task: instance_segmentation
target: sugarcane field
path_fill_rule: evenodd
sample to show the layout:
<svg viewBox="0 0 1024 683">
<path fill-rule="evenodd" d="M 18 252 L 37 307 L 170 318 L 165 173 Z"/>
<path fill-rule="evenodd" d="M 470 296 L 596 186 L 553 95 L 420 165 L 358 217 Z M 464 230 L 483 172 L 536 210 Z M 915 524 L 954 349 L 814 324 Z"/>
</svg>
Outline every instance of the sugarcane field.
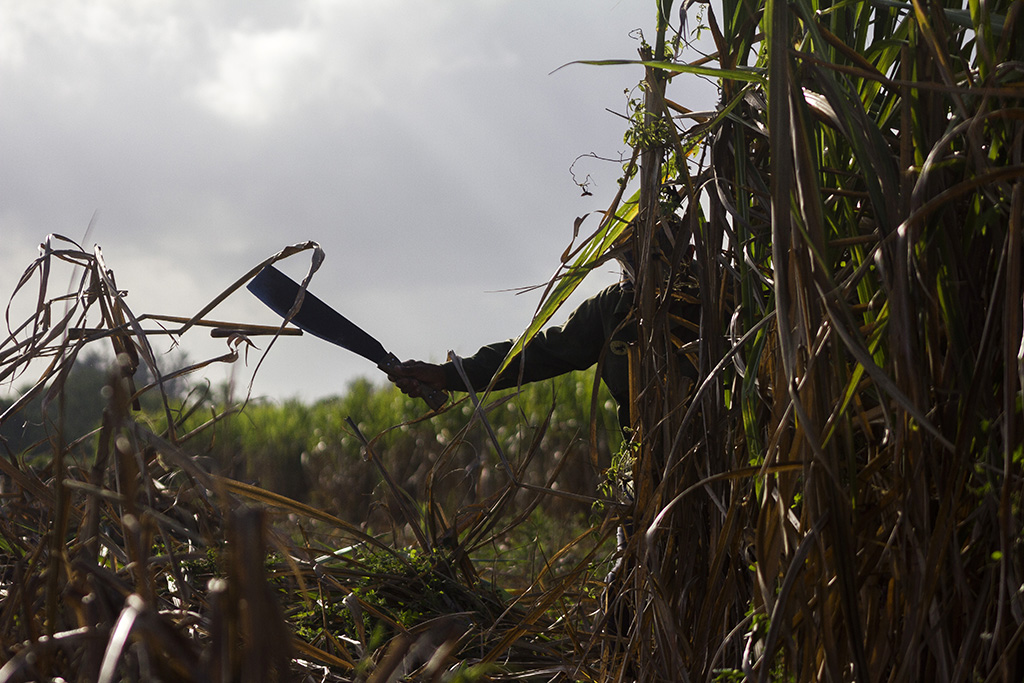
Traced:
<svg viewBox="0 0 1024 683">
<path fill-rule="evenodd" d="M 1 79 L 28 93 L 29 69 L 117 60 L 133 75 L 123 92 L 190 74 L 176 45 L 208 56 L 205 85 L 181 86 L 180 107 L 219 124 L 177 131 L 143 95 L 124 95 L 126 141 L 152 116 L 170 139 L 231 151 L 251 173 L 218 198 L 208 178 L 233 176 L 177 147 L 102 186 L 97 205 L 124 194 L 199 232 L 114 231 L 123 218 L 68 201 L 75 224 L 57 224 L 14 203 L 0 213 L 5 313 L 0 362 L 0 682 L 342 682 L 1015 682 L 1024 680 L 1024 6 L 1017 0 L 642 1 L 637 28 L 620 2 L 573 17 L 585 4 L 451 3 L 450 8 L 395 0 L 372 10 L 341 2 L 299 2 L 295 8 L 176 8 L 103 2 L 99 14 L 67 14 L 62 27 L 89 44 L 48 38 L 34 9 L 0 10 Z M 96 183 L 106 167 L 75 122 L 103 103 L 69 76 L 0 123 L 5 147 L 41 144 L 52 97 L 71 97 L 82 109 L 61 108 L 55 167 L 1 162 L 12 196 L 69 194 L 75 172 Z M 580 53 L 582 42 L 597 24 L 628 48 L 609 54 Z M 238 61 L 203 47 L 203 22 L 225 21 L 222 44 Z M 361 141 L 345 118 L 361 107 L 382 141 Z M 597 109 L 611 136 L 566 118 L 572 107 Z M 258 228 L 289 194 L 287 232 Z M 576 95 L 616 82 L 607 111 Z M 432 140 L 423 101 L 440 108 L 445 136 Z M 146 166 L 169 190 L 136 192 Z M 567 208 L 521 194 L 533 186 L 565 198 Z M 76 168 L 76 141 L 98 156 L 95 167 Z M 384 76 L 344 81 L 342 63 Z M 535 66 L 520 29 L 545 44 Z M 495 310 L 479 308 L 464 290 L 486 290 Z M 284 132 L 311 136 L 305 147 L 282 143 Z M 523 174 L 517 164 L 553 167 Z"/>
</svg>

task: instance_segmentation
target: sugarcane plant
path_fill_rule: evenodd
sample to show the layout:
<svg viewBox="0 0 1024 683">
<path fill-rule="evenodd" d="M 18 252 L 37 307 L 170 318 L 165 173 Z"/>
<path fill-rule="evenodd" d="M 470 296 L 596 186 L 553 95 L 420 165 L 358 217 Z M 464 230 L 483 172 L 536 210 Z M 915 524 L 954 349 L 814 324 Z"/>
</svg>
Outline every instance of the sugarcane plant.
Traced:
<svg viewBox="0 0 1024 683">
<path fill-rule="evenodd" d="M 377 473 L 377 495 L 394 528 L 389 536 L 212 468 L 206 446 L 244 405 L 216 405 L 196 394 L 172 396 L 171 381 L 239 357 L 252 335 L 286 331 L 207 320 L 210 311 L 263 267 L 259 265 L 190 318 L 134 314 L 101 254 L 53 235 L 17 285 L 35 304 L 22 325 L 8 307 L 0 357 L 0 382 L 33 380 L 0 414 L 0 428 L 23 425 L 30 405 L 41 404 L 42 438 L 23 449 L 0 436 L 0 680 L 366 680 L 937 681 L 1019 680 L 1024 673 L 1024 551 L 1021 546 L 1024 358 L 1021 222 L 1024 211 L 1024 52 L 1021 2 L 745 2 L 656 1 L 656 26 L 635 58 L 590 62 L 603 68 L 637 68 L 641 96 L 631 98 L 622 183 L 592 233 L 567 252 L 519 346 L 528 342 L 594 267 L 613 258 L 628 260 L 634 295 L 630 421 L 606 487 L 619 497 L 566 491 L 530 472 L 552 412 L 513 450 L 487 412 L 511 404 L 502 396 L 459 405 L 467 424 L 446 436 L 414 492 L 384 466 L 378 450 L 387 440 L 348 420 L 335 431 L 356 442 Z M 537 574 L 513 586 L 495 556 L 542 501 L 556 499 L 591 505 L 601 518 L 558 550 L 540 548 Z M 100 343 L 115 352 L 94 432 L 73 435 L 65 429 L 67 386 L 82 349 Z M 169 370 L 153 339 L 202 329 L 226 337 L 230 349 L 221 357 Z M 443 479 L 470 470 L 459 458 L 460 444 L 479 454 L 492 447 L 491 482 L 469 503 L 448 495 Z M 720 91 L 717 106 L 700 112 L 687 99 L 686 78 L 714 78 Z M 313 250 L 311 273 L 322 258 L 315 242 L 288 248 L 263 263 Z M 65 266 L 75 274 L 70 295 L 52 283 Z M 596 443 L 599 395 L 594 392 L 590 443 Z M 623 540 L 608 558 L 617 527 Z M 700 315 L 680 320 L 680 305 Z"/>
<path fill-rule="evenodd" d="M 541 319 L 590 267 L 627 243 L 637 254 L 635 307 L 639 330 L 631 510 L 621 522 L 631 532 L 622 552 L 627 573 L 612 599 L 632 623 L 604 653 L 607 675 L 666 681 L 731 679 L 813 681 L 1017 680 L 1024 671 L 1024 551 L 1021 547 L 1024 353 L 1022 338 L 1021 222 L 1024 211 L 1024 45 L 1021 2 L 843 2 L 726 0 L 710 4 L 658 0 L 655 39 L 634 59 L 590 63 L 643 69 L 640 129 L 622 191 L 550 297 Z M 672 338 L 672 306 L 684 277 L 696 277 L 701 312 L 698 349 L 680 349 Z M 693 112 L 686 105 L 686 78 L 716 77 L 721 97 L 713 111 Z M 696 358 L 699 378 L 691 384 L 679 365 L 687 353 Z M 711 36 L 713 51 L 694 58 L 696 32 Z"/>
</svg>

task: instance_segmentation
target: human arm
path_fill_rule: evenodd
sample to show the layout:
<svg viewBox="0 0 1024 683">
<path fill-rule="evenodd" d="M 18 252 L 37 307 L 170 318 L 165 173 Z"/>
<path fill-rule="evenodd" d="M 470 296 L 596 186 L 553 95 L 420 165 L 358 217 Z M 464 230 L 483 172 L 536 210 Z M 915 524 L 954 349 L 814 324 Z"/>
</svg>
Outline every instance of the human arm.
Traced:
<svg viewBox="0 0 1024 683">
<path fill-rule="evenodd" d="M 587 300 L 572 313 L 564 324 L 547 328 L 533 338 L 526 347 L 525 353 L 513 359 L 493 384 L 495 389 L 504 389 L 557 376 L 575 370 L 585 369 L 596 363 L 607 340 L 628 309 L 628 297 L 618 285 L 613 285 Z M 412 396 L 419 396 L 410 377 L 429 387 L 449 391 L 466 391 L 465 383 L 452 362 L 433 364 L 416 361 L 408 361 L 393 369 L 390 377 L 402 391 Z M 478 391 L 485 389 L 513 347 L 514 340 L 507 340 L 484 346 L 473 355 L 461 359 L 462 367 L 471 386 Z"/>
</svg>

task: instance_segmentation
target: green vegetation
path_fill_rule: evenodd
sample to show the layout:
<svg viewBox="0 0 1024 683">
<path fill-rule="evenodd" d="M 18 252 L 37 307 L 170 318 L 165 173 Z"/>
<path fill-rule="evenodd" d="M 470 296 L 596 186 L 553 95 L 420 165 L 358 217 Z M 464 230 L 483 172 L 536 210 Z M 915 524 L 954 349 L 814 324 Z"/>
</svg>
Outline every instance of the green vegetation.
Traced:
<svg viewBox="0 0 1024 683">
<path fill-rule="evenodd" d="M 434 496 L 467 504 L 488 496 L 505 484 L 500 461 L 488 444 L 488 434 L 478 426 L 466 428 L 474 409 L 467 399 L 429 421 L 423 419 L 422 401 L 408 398 L 391 385 L 376 384 L 364 379 L 352 383 L 342 395 L 307 405 L 292 400 L 279 405 L 252 401 L 238 417 L 215 424 L 192 440 L 197 450 L 213 459 L 217 471 L 311 504 L 351 521 L 369 520 L 378 495 L 379 463 L 407 493 L 422 500 L 431 475 Z M 515 465 L 534 446 L 533 463 L 525 472 L 530 482 L 543 486 L 550 474 L 561 468 L 558 486 L 581 495 L 594 496 L 604 468 L 621 438 L 610 399 L 603 388 L 595 425 L 594 456 L 599 465 L 591 464 L 590 407 L 594 373 L 580 373 L 490 396 L 487 419 Z M 351 417 L 361 434 L 374 435 L 373 448 L 378 463 L 365 458 L 363 445 L 346 421 Z M 182 425 L 184 430 L 195 429 L 208 413 L 198 411 Z M 579 504 L 560 507 L 581 509 Z"/>
<path fill-rule="evenodd" d="M 137 394 L 129 381 L 140 366 L 163 380 L 142 321 L 129 312 L 99 257 L 54 236 L 22 282 L 39 282 L 39 310 L 0 345 L 0 382 L 47 361 L 41 380 L 1 414 L 0 429 L 38 419 L 46 431 L 9 447 L 2 470 L 0 648 L 3 680 L 284 680 L 597 680 L 970 681 L 1020 680 L 1024 671 L 1024 522 L 1021 221 L 1024 211 L 1022 2 L 742 2 L 701 6 L 700 18 L 714 54 L 692 58 L 688 31 L 670 24 L 679 3 L 659 0 L 656 26 L 637 59 L 594 63 L 644 70 L 626 136 L 635 153 L 597 230 L 563 256 L 564 267 L 521 342 L 537 332 L 591 269 L 628 249 L 637 255 L 634 309 L 638 326 L 632 427 L 626 445 L 611 438 L 604 397 L 591 402 L 592 375 L 534 387 L 513 398 L 490 396 L 479 413 L 463 402 L 434 417 L 393 390 L 357 382 L 344 397 L 312 405 L 224 405 L 198 394 L 176 395 L 166 382 Z M 107 378 L 98 431 L 84 439 L 68 432 L 70 376 L 86 343 L 112 342 L 119 361 Z M 699 282 L 700 342 L 678 349 L 670 313 L 690 275 Z M 718 79 L 722 99 L 712 112 L 690 112 L 672 88 L 689 74 Z M 50 294 L 49 273 L 67 262 L 85 269 L 77 297 Z M 622 560 L 604 606 L 597 605 L 611 561 Z M 219 298 L 173 333 L 201 327 Z M 632 529 L 621 552 L 612 553 L 614 530 Z M 51 411 L 45 420 L 25 411 L 37 399 Z M 697 360 L 697 384 L 684 373 L 684 357 Z M 282 251 L 280 259 L 318 247 L 306 243 Z M 69 302 L 65 318 L 50 317 L 57 300 Z M 235 351 L 180 372 L 236 359 Z M 64 333 L 71 327 L 95 329 L 92 337 Z"/>
</svg>

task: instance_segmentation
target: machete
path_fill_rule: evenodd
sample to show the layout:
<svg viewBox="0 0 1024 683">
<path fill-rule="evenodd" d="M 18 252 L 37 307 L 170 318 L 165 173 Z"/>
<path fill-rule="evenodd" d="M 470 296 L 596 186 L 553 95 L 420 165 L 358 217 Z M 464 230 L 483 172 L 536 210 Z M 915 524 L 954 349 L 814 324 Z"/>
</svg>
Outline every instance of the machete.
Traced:
<svg viewBox="0 0 1024 683">
<path fill-rule="evenodd" d="M 397 357 L 386 350 L 380 342 L 319 299 L 307 290 L 301 306 L 290 322 L 299 328 L 315 336 L 347 349 L 374 362 L 378 368 L 386 372 L 400 363 Z M 267 265 L 248 283 L 247 288 L 261 301 L 283 318 L 287 318 L 301 289 L 299 285 L 272 265 Z M 420 384 L 420 394 L 432 409 L 437 410 L 444 405 L 448 397 L 446 393 Z"/>
</svg>

